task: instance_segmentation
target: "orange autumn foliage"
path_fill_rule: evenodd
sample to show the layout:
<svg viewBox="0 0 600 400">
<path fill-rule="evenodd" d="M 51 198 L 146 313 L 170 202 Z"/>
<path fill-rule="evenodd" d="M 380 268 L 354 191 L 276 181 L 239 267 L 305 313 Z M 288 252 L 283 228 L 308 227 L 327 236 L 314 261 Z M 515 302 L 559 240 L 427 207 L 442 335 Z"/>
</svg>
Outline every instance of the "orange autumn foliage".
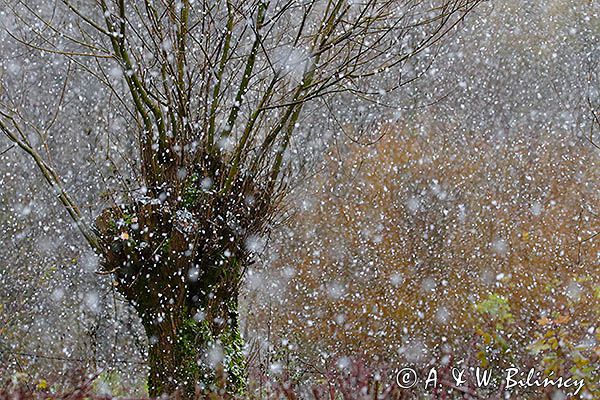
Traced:
<svg viewBox="0 0 600 400">
<path fill-rule="evenodd" d="M 300 208 L 291 221 L 291 227 L 282 231 L 267 270 L 256 273 L 275 285 L 264 285 L 265 296 L 255 292 L 249 318 L 252 325 L 268 324 L 270 337 L 286 338 L 308 357 L 325 353 L 391 360 L 399 354 L 419 362 L 430 346 L 463 341 L 486 319 L 475 307 L 493 293 L 506 298 L 519 334 L 512 338 L 515 352 L 524 352 L 541 320 L 568 325 L 574 338 L 581 338 L 600 320 L 600 235 L 600 218 L 593 213 L 599 201 L 597 155 L 582 141 L 536 137 L 497 138 L 468 133 L 444 133 L 434 128 L 417 131 L 399 127 L 372 146 L 348 145 L 331 153 L 322 172 L 292 198 Z M 272 319 L 270 315 L 285 315 L 280 319 Z"/>
</svg>

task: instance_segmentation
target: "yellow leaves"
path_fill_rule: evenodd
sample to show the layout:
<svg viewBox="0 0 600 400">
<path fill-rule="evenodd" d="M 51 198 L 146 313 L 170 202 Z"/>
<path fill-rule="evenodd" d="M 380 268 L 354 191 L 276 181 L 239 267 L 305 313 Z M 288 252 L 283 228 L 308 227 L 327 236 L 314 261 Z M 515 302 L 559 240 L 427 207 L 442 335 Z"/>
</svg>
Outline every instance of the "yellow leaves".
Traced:
<svg viewBox="0 0 600 400">
<path fill-rule="evenodd" d="M 524 242 L 529 242 L 530 238 L 530 235 L 528 231 L 523 231 L 521 235 L 521 240 Z"/>
<path fill-rule="evenodd" d="M 480 328 L 477 329 L 477 334 L 481 336 L 485 345 L 487 345 L 491 344 L 492 340 L 492 336 L 486 332 L 485 332 Z"/>
<path fill-rule="evenodd" d="M 491 344 L 492 340 L 492 338 L 490 334 L 484 333 L 482 336 L 485 344 L 487 345 Z"/>
<path fill-rule="evenodd" d="M 48 384 L 46 380 L 45 379 L 41 379 L 36 386 L 37 389 L 40 390 L 44 390 L 48 388 Z"/>
<path fill-rule="evenodd" d="M 564 315 L 558 314 L 558 316 L 553 319 L 551 319 L 545 316 L 537 320 L 538 325 L 544 326 L 549 325 L 563 325 L 567 324 L 571 320 L 571 316 L 567 314 Z M 554 331 L 550 331 L 548 332 L 552 332 Z"/>
<path fill-rule="evenodd" d="M 553 321 L 552 320 L 545 316 L 537 320 L 537 323 L 542 326 L 544 326 L 552 324 Z"/>
<path fill-rule="evenodd" d="M 571 317 L 567 314 L 564 315 L 558 314 L 558 316 L 553 319 L 551 319 L 546 316 L 543 317 L 537 320 L 537 323 L 541 326 L 545 326 L 554 324 L 557 325 L 562 325 L 566 324 L 570 321 Z"/>
<path fill-rule="evenodd" d="M 484 351 L 479 351 L 476 356 L 476 358 L 480 361 L 481 365 L 483 368 L 487 368 L 489 366 L 489 362 Z"/>
<path fill-rule="evenodd" d="M 554 331 L 553 334 L 550 338 L 549 336 L 546 342 L 548 346 L 549 345 L 552 350 L 557 350 L 559 346 L 559 341 L 555 335 L 554 337 Z"/>
<path fill-rule="evenodd" d="M 544 336 L 544 338 L 550 338 L 554 336 L 556 332 L 553 330 L 549 330 L 551 331 L 546 332 Z"/>
</svg>

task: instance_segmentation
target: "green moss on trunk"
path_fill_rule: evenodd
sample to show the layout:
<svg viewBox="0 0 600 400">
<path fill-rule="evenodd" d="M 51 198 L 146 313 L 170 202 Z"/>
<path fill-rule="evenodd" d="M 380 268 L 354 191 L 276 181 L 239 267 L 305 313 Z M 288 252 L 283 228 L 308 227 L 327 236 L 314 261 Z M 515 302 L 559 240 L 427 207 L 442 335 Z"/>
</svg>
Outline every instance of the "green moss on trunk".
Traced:
<svg viewBox="0 0 600 400">
<path fill-rule="evenodd" d="M 246 386 L 246 362 L 243 352 L 243 340 L 236 324 L 229 324 L 219 329 L 219 333 L 214 333 L 207 320 L 196 321 L 192 316 L 181 320 L 176 337 L 172 339 L 165 335 L 154 335 L 149 338 L 151 342 L 149 362 L 150 371 L 148 384 L 150 395 L 155 396 L 176 391 L 184 398 L 194 398 L 197 390 L 208 392 L 225 389 L 228 394 L 244 394 Z M 214 355 L 223 355 L 221 359 Z"/>
<path fill-rule="evenodd" d="M 244 237 L 227 225 L 215 232 L 213 223 L 221 208 L 228 210 L 239 201 L 238 197 L 209 204 L 199 179 L 204 176 L 194 171 L 183 191 L 185 208 L 180 214 L 167 207 L 152 203 L 136 203 L 126 208 L 116 207 L 105 210 L 96 220 L 97 229 L 111 245 L 105 257 L 105 270 L 114 272 L 117 289 L 129 300 L 141 317 L 149 342 L 149 371 L 148 388 L 151 396 L 167 395 L 178 391 L 183 398 L 196 398 L 197 389 L 208 391 L 216 390 L 229 394 L 244 394 L 246 382 L 246 367 L 238 321 L 237 307 L 238 289 L 244 262 L 248 256 L 244 247 Z M 197 270 L 195 279 L 183 279 L 192 270 Z M 206 218 L 201 218 L 201 213 L 210 210 Z M 194 319 L 197 314 L 205 318 Z"/>
</svg>

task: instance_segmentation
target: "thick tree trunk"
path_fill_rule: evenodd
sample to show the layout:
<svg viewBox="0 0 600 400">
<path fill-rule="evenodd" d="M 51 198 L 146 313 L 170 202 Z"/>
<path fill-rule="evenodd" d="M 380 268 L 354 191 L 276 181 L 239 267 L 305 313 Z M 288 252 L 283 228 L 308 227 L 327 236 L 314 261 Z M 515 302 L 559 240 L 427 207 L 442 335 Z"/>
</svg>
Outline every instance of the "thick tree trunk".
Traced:
<svg viewBox="0 0 600 400">
<path fill-rule="evenodd" d="M 136 308 L 146 332 L 149 344 L 148 359 L 150 370 L 148 385 L 150 396 L 178 393 L 184 398 L 194 398 L 198 392 L 223 391 L 228 394 L 243 393 L 245 386 L 245 362 L 242 351 L 242 339 L 239 332 L 237 306 L 238 289 L 243 271 L 250 257 L 245 240 L 262 229 L 262 216 L 266 215 L 265 205 L 244 181 L 234 184 L 233 188 L 225 192 L 208 192 L 201 187 L 203 173 L 198 172 L 190 175 L 174 202 L 144 199 L 130 204 L 105 209 L 96 219 L 95 226 L 105 244 L 104 269 L 114 275 L 116 288 Z M 251 207 L 247 204 L 244 192 L 255 199 Z"/>
<path fill-rule="evenodd" d="M 154 396 L 177 393 L 183 398 L 193 398 L 202 393 L 226 390 L 228 394 L 243 393 L 245 386 L 245 359 L 243 355 L 243 342 L 238 327 L 238 313 L 230 309 L 226 318 L 216 317 L 211 313 L 196 312 L 194 315 L 186 310 L 173 307 L 156 318 L 148 318 L 144 315 L 143 321 L 149 343 L 148 362 L 150 369 L 148 380 L 149 395 Z M 220 302 L 232 305 L 237 304 L 237 299 L 219 299 Z M 210 313 L 212 322 L 207 318 Z"/>
</svg>

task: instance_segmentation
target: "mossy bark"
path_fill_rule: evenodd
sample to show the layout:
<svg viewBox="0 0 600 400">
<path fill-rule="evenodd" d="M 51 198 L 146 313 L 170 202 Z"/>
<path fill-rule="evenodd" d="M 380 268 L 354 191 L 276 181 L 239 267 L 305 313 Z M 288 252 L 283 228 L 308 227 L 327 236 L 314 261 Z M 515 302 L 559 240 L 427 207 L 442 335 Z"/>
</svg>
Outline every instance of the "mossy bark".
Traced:
<svg viewBox="0 0 600 400">
<path fill-rule="evenodd" d="M 242 339 L 239 332 L 237 306 L 239 281 L 252 255 L 246 246 L 248 237 L 261 231 L 265 203 L 254 199 L 251 207 L 243 195 L 250 190 L 246 181 L 237 182 L 230 191 L 209 193 L 203 188 L 199 177 L 205 176 L 205 171 L 192 174 L 174 203 L 144 200 L 106 209 L 96 218 L 95 226 L 106 244 L 106 250 L 103 256 L 103 269 L 113 274 L 115 287 L 135 308 L 142 321 L 149 341 L 148 363 L 150 368 L 148 386 L 150 396 L 168 395 L 178 392 L 182 398 L 195 398 L 198 391 L 220 391 L 230 394 L 243 394 L 246 378 Z"/>
<path fill-rule="evenodd" d="M 148 363 L 150 368 L 148 380 L 149 396 L 158 396 L 177 392 L 180 397 L 186 399 L 197 398 L 201 393 L 225 391 L 229 394 L 243 394 L 245 389 L 246 375 L 245 358 L 243 352 L 243 341 L 237 323 L 237 313 L 228 315 L 228 320 L 221 325 L 199 317 L 200 312 L 192 315 L 184 310 L 173 310 L 174 314 L 158 320 L 144 322 L 149 344 L 149 352 Z M 229 303 L 233 303 L 232 299 L 222 299 Z"/>
</svg>

